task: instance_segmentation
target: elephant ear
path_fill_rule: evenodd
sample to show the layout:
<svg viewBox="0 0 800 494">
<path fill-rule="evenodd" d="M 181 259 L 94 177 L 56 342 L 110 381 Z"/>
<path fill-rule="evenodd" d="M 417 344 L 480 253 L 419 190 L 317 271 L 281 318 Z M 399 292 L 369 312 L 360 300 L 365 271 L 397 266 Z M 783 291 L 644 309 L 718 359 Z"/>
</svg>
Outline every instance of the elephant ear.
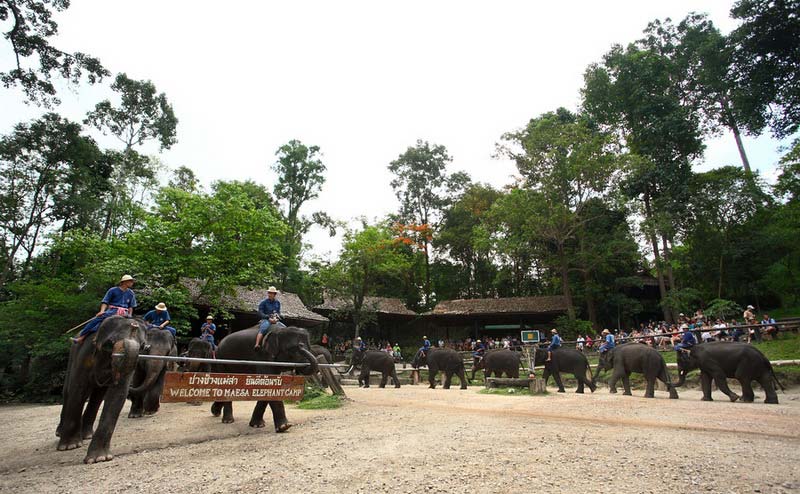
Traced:
<svg viewBox="0 0 800 494">
<path fill-rule="evenodd" d="M 276 330 L 274 330 L 267 333 L 264 345 L 264 350 L 266 357 L 268 361 L 272 361 L 277 358 L 280 348 L 280 336 Z"/>
</svg>

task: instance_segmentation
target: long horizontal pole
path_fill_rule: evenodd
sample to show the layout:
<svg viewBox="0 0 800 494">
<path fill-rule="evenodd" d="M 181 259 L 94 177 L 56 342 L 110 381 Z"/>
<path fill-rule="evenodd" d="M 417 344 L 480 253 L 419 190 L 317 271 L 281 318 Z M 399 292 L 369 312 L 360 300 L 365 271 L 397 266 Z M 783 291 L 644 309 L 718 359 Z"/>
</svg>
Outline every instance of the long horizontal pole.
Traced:
<svg viewBox="0 0 800 494">
<path fill-rule="evenodd" d="M 191 357 L 170 356 L 148 355 L 138 355 L 138 358 L 148 360 L 157 360 L 177 362 L 192 362 L 218 364 L 248 365 L 296 368 L 312 365 L 309 363 L 277 362 L 265 361 L 238 360 L 224 359 L 218 359 Z M 342 367 L 349 367 L 349 365 L 343 364 L 316 364 L 320 367 L 327 367 L 331 368 Z M 124 357 L 125 355 L 120 353 L 116 353 L 111 356 L 118 357 Z"/>
</svg>

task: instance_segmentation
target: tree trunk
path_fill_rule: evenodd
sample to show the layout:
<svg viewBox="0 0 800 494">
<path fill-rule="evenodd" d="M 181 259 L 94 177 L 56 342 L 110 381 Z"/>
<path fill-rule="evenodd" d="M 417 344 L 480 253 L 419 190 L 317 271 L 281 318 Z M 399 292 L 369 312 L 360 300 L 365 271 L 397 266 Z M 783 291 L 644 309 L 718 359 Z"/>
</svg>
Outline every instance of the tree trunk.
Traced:
<svg viewBox="0 0 800 494">
<path fill-rule="evenodd" d="M 576 317 L 572 295 L 569 283 L 568 272 L 569 274 L 568 265 L 568 261 L 564 252 L 562 244 L 558 246 L 559 254 L 560 266 L 562 281 L 562 291 L 567 301 L 567 314 L 570 321 L 574 321 Z"/>
<path fill-rule="evenodd" d="M 751 172 L 750 164 L 742 142 L 741 134 L 737 124 L 730 110 L 730 106 L 727 98 L 722 97 L 720 104 L 721 105 L 725 116 L 726 124 L 733 133 L 743 167 L 747 175 L 750 176 Z"/>
<path fill-rule="evenodd" d="M 591 283 L 591 277 L 589 272 L 587 269 L 583 274 L 585 286 L 586 286 L 585 293 L 587 310 L 587 314 L 594 330 L 598 330 L 600 327 L 597 316 L 597 311 L 595 301 L 590 287 Z"/>
<path fill-rule="evenodd" d="M 660 295 L 662 302 L 666 299 L 667 291 L 665 285 L 658 245 L 656 236 L 654 232 L 647 232 L 646 234 L 651 243 L 654 256 L 654 261 L 656 268 Z M 644 197 L 645 211 L 646 219 L 651 219 L 652 215 L 649 194 L 645 192 Z M 666 306 L 662 304 L 662 312 L 664 317 L 667 322 L 672 323 L 673 321 L 670 310 Z"/>
<path fill-rule="evenodd" d="M 723 252 L 720 252 L 719 267 L 718 293 L 717 298 L 720 299 L 722 298 L 723 278 L 723 258 L 724 260 Z"/>
</svg>

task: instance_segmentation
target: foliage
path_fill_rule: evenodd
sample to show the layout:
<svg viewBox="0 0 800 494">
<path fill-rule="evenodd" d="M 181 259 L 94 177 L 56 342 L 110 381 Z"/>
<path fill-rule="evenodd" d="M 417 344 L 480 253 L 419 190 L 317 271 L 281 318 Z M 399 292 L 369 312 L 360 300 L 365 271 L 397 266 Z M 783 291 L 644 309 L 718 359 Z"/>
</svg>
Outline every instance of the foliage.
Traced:
<svg viewBox="0 0 800 494">
<path fill-rule="evenodd" d="M 725 320 L 733 316 L 737 316 L 742 313 L 742 307 L 735 302 L 730 300 L 720 299 L 714 299 L 709 303 L 704 312 L 711 318 L 714 319 L 719 318 Z"/>
<path fill-rule="evenodd" d="M 571 319 L 566 316 L 559 316 L 555 321 L 555 325 L 559 332 L 562 338 L 571 341 L 575 340 L 578 335 L 594 334 L 591 321 L 589 321 L 578 319 Z"/>
<path fill-rule="evenodd" d="M 97 83 L 110 74 L 101 64 L 98 59 L 81 52 L 67 53 L 50 44 L 50 39 L 58 35 L 58 26 L 53 17 L 54 13 L 66 10 L 69 6 L 69 0 L 4 0 L 0 5 L 0 21 L 11 20 L 9 29 L 3 36 L 11 45 L 15 61 L 15 67 L 7 72 L 0 72 L 0 80 L 6 88 L 19 86 L 29 101 L 49 107 L 60 103 L 52 78 L 54 73 L 76 85 L 83 77 L 91 84 Z M 26 62 L 38 59 L 38 68 L 26 67 Z"/>
</svg>

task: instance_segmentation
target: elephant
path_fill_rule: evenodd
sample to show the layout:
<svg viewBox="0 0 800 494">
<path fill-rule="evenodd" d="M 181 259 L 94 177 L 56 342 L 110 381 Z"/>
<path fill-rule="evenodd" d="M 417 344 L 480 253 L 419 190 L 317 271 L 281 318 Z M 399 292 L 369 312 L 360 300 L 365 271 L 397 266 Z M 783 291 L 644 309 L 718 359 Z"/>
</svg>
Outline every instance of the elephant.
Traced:
<svg viewBox="0 0 800 494">
<path fill-rule="evenodd" d="M 484 369 L 484 376 L 490 378 L 493 372 L 496 377 L 500 377 L 504 372 L 507 378 L 518 378 L 521 359 L 521 355 L 517 352 L 507 349 L 495 349 L 489 351 L 480 359 L 476 358 L 473 366 L 471 379 L 474 380 L 476 370 L 480 369 Z"/>
<path fill-rule="evenodd" d="M 737 342 L 710 342 L 696 345 L 689 350 L 678 352 L 679 380 L 676 386 L 684 386 L 687 372 L 698 367 L 701 372 L 701 384 L 703 392 L 703 401 L 712 401 L 711 392 L 711 381 L 715 382 L 719 390 L 726 394 L 732 403 L 741 398 L 728 387 L 726 378 L 735 378 L 740 382 L 742 390 L 742 402 L 753 402 L 755 398 L 752 386 L 752 380 L 758 381 L 766 395 L 764 403 L 771 404 L 779 404 L 773 381 L 783 390 L 783 387 L 775 376 L 771 364 L 761 351 L 749 344 Z"/>
<path fill-rule="evenodd" d="M 379 387 L 384 389 L 390 375 L 396 388 L 400 388 L 400 383 L 395 368 L 394 359 L 390 354 L 380 351 L 362 351 L 356 348 L 353 353 L 351 362 L 355 366 L 361 366 L 361 372 L 358 379 L 360 387 L 363 383 L 364 388 L 369 388 L 370 371 L 375 370 L 382 373 L 382 378 Z"/>
<path fill-rule="evenodd" d="M 207 340 L 199 338 L 193 338 L 189 343 L 186 354 L 187 357 L 194 358 L 203 358 L 207 359 L 212 358 L 213 352 L 213 345 Z M 211 372 L 211 364 L 206 362 L 189 362 L 183 367 L 183 371 L 188 372 Z"/>
<path fill-rule="evenodd" d="M 155 414 L 160 409 L 160 396 L 163 389 L 166 372 L 170 366 L 166 361 L 161 360 L 139 359 L 129 388 L 128 397 L 132 403 L 128 418 L 139 418 L 145 415 Z M 177 356 L 176 340 L 170 331 L 159 329 L 146 329 L 146 344 L 144 350 L 140 354 L 167 356 Z"/>
<path fill-rule="evenodd" d="M 426 351 L 420 350 L 416 354 L 412 363 L 412 367 L 416 369 L 422 366 L 428 367 L 430 389 L 434 389 L 436 385 L 436 375 L 441 370 L 445 375 L 445 379 L 443 385 L 443 389 L 449 389 L 452 377 L 455 373 L 459 378 L 461 382 L 460 390 L 467 389 L 467 381 L 465 369 L 461 354 L 452 349 L 444 348 L 432 348 Z"/>
<path fill-rule="evenodd" d="M 577 382 L 577 386 L 576 393 L 583 394 L 585 387 L 588 386 L 592 393 L 597 388 L 593 381 L 590 366 L 586 357 L 583 353 L 577 350 L 568 348 L 560 348 L 552 351 L 551 360 L 547 361 L 548 351 L 543 348 L 536 348 L 534 351 L 534 365 L 540 366 L 544 366 L 542 377 L 546 383 L 551 374 L 552 375 L 560 393 L 564 393 L 565 391 L 560 374 L 562 372 L 569 372 L 573 374 Z"/>
<path fill-rule="evenodd" d="M 116 424 L 125 402 L 140 350 L 146 343 L 145 333 L 146 325 L 143 321 L 119 316 L 112 316 L 103 321 L 94 336 L 90 336 L 80 344 L 74 344 L 71 349 L 64 389 L 63 403 L 56 435 L 60 437 L 57 449 L 61 451 L 81 447 L 83 440 L 91 439 L 84 462 L 88 464 L 112 460 L 113 456 L 110 451 L 110 443 Z M 100 405 L 105 401 L 97 429 L 92 431 Z"/>
<path fill-rule="evenodd" d="M 310 348 L 311 353 L 318 357 L 322 356 L 325 364 L 333 364 L 333 359 L 332 355 L 328 349 L 320 345 L 312 344 Z M 322 378 L 320 373 L 316 373 L 308 378 L 322 388 L 327 388 L 328 386 L 327 382 Z"/>
<path fill-rule="evenodd" d="M 224 338 L 217 348 L 217 359 L 232 359 L 256 361 L 305 363 L 310 364 L 294 370 L 308 377 L 318 371 L 316 356 L 310 352 L 309 334 L 306 329 L 295 327 L 276 328 L 267 333 L 259 349 L 255 349 L 254 345 L 259 328 L 257 326 L 233 333 Z M 258 401 L 254 408 L 249 425 L 256 428 L 262 428 L 266 425 L 263 416 L 268 404 L 272 409 L 275 432 L 286 432 L 291 426 L 286 417 L 285 408 L 283 401 Z M 254 374 L 278 374 L 287 370 L 285 367 L 238 364 L 215 364 L 211 365 L 215 372 Z M 222 423 L 234 423 L 232 402 L 214 402 L 210 410 L 214 416 L 219 416 L 222 411 Z"/>
<path fill-rule="evenodd" d="M 596 373 L 597 377 L 604 370 L 614 369 L 609 383 L 610 393 L 616 393 L 616 383 L 621 377 L 624 388 L 624 395 L 631 395 L 629 375 L 633 372 L 644 374 L 646 382 L 645 398 L 654 398 L 655 384 L 657 379 L 665 383 L 669 392 L 670 399 L 678 399 L 678 394 L 672 382 L 663 357 L 659 351 L 642 343 L 633 342 L 620 345 L 606 352 L 601 353 Z"/>
</svg>

